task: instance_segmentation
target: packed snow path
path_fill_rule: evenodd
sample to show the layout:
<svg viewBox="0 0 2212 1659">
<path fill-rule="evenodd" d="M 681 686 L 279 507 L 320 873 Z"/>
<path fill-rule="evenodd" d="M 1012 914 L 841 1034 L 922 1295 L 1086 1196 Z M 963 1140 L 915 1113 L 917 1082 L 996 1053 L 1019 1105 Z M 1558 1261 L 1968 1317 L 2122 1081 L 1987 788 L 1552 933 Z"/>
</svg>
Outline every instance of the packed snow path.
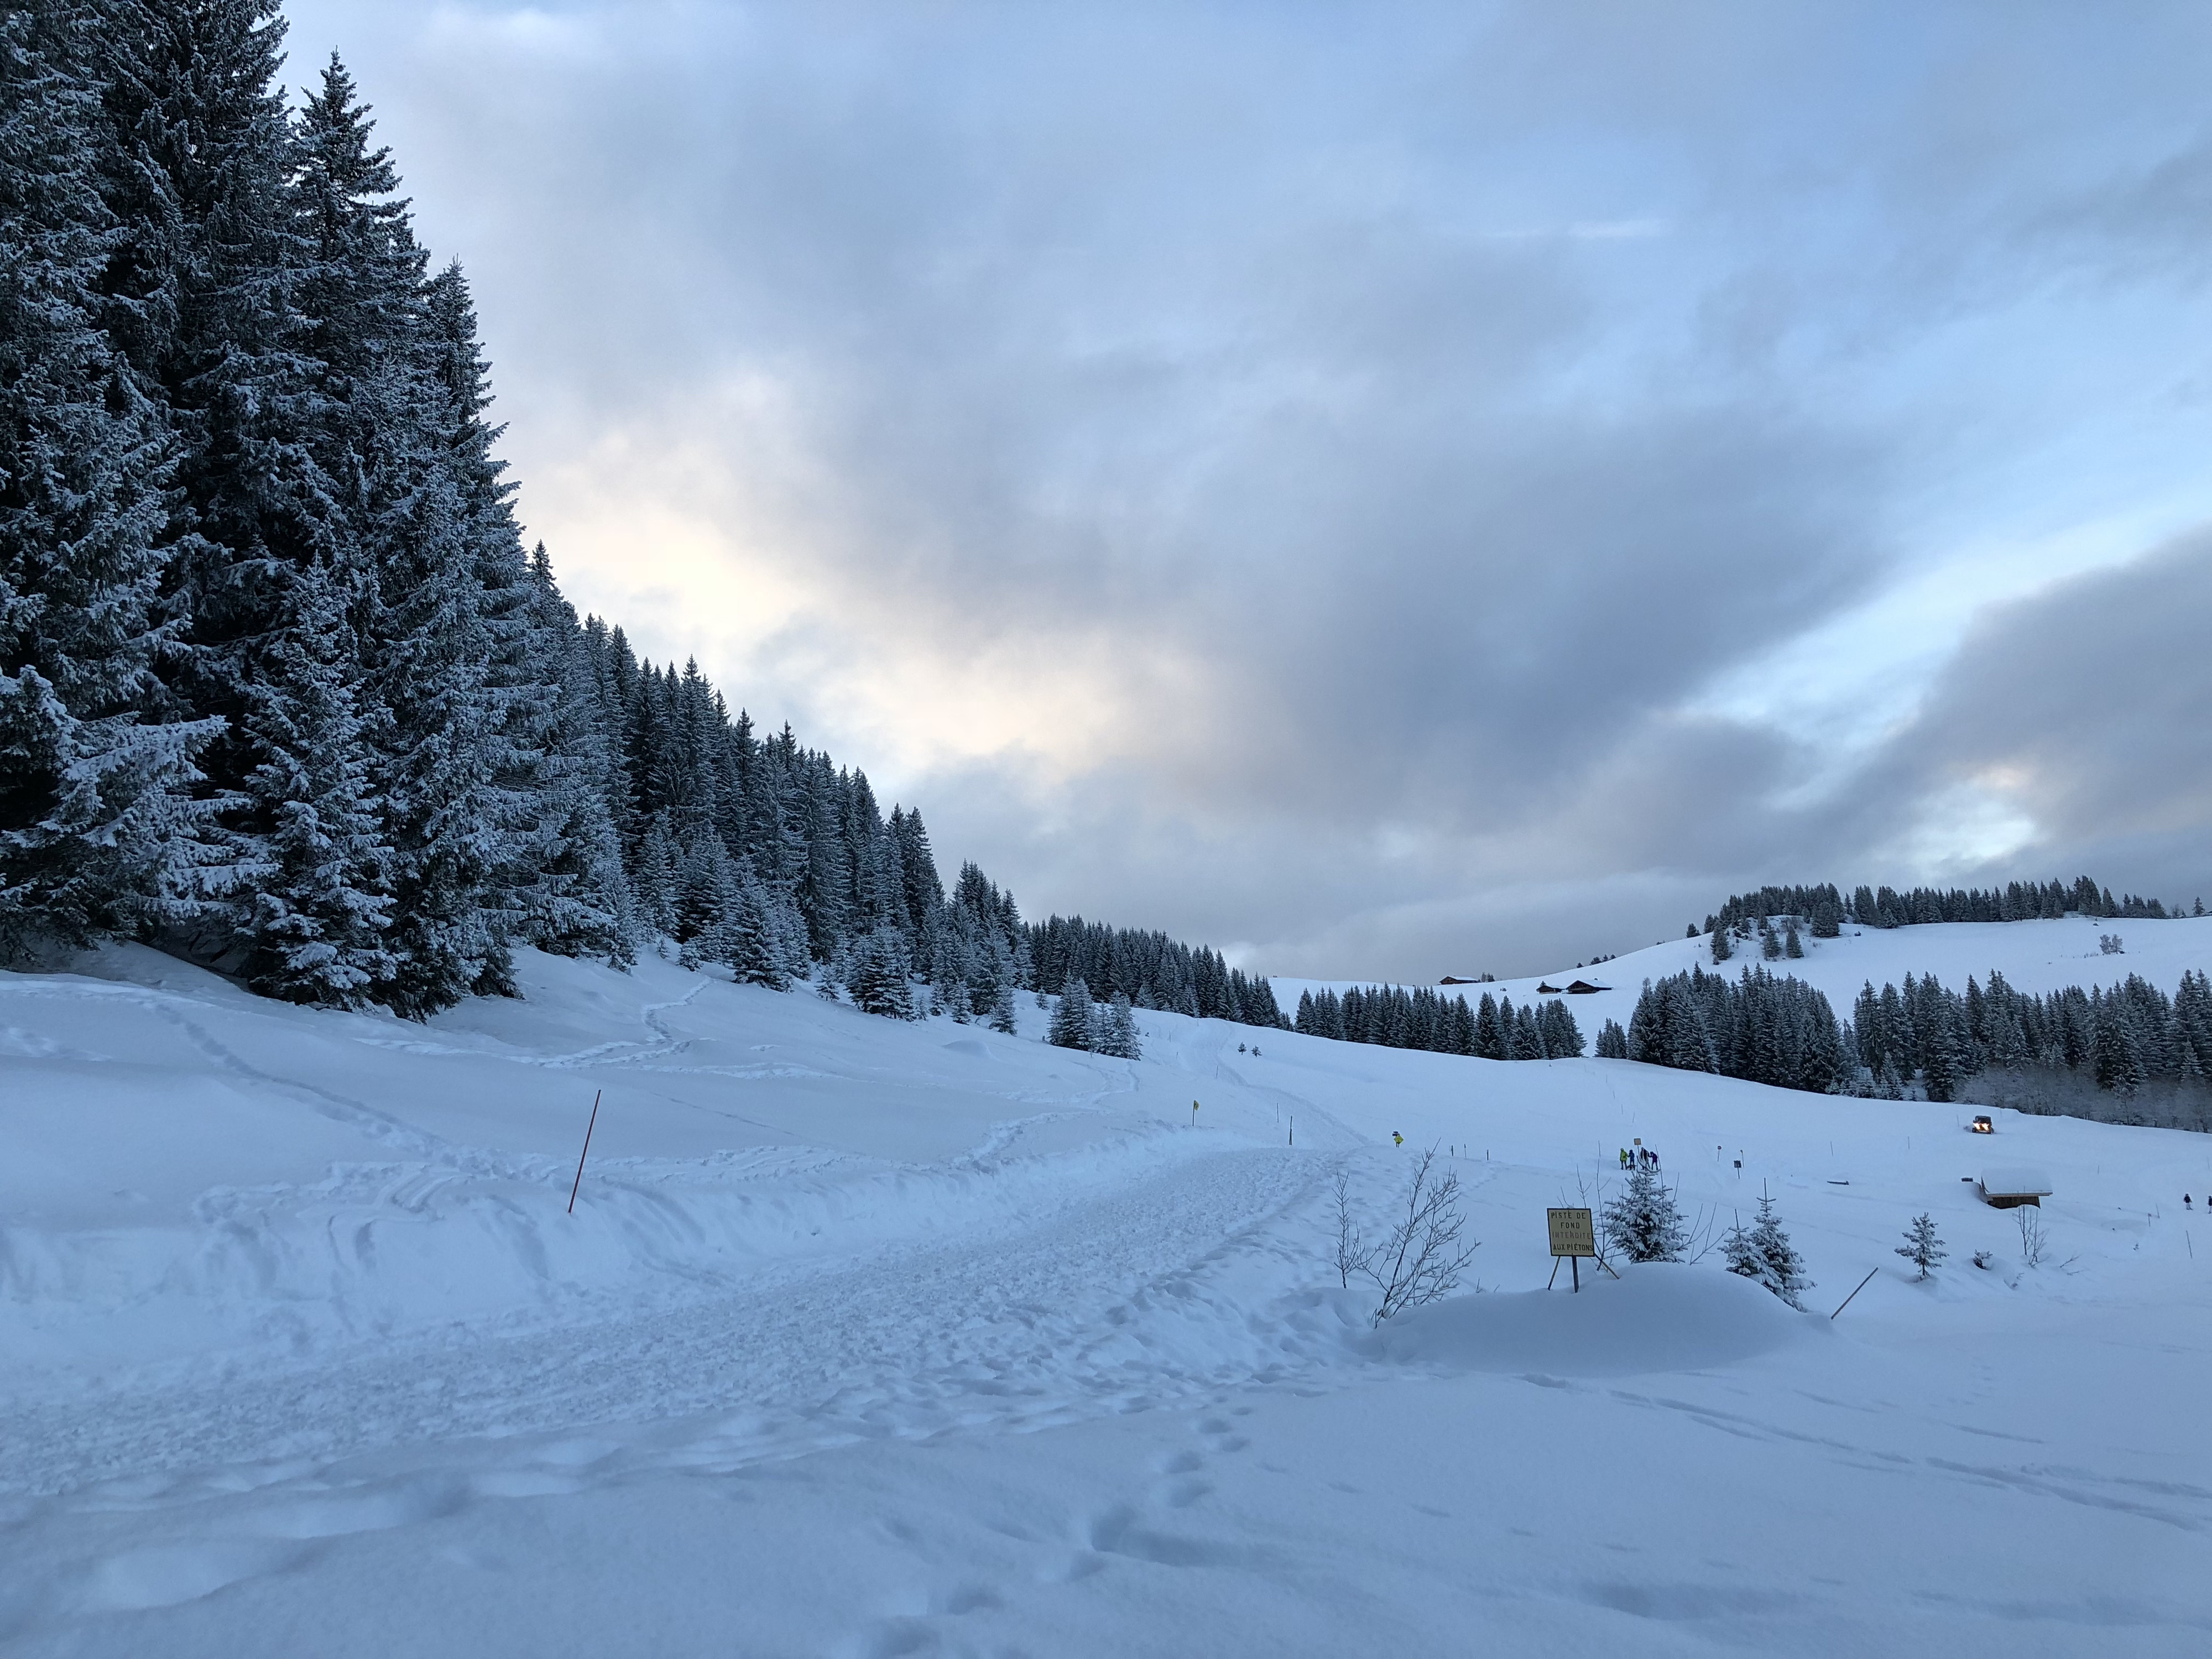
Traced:
<svg viewBox="0 0 2212 1659">
<path fill-rule="evenodd" d="M 260 1459 L 331 1458 L 393 1445 L 743 1409 L 743 1425 L 716 1431 L 729 1454 L 777 1455 L 884 1434 L 919 1437 L 956 1426 L 1034 1423 L 1194 1399 L 1207 1390 L 1281 1375 L 1286 1358 L 1242 1299 L 1256 1281 L 1307 1278 L 1306 1252 L 1262 1225 L 1316 1190 L 1317 1169 L 1288 1152 L 1198 1147 L 1180 1156 L 1126 1160 L 1141 1166 L 1104 1192 L 1074 1190 L 975 1222 L 954 1240 L 887 1246 L 848 1261 L 763 1266 L 752 1287 L 641 1314 L 478 1338 L 446 1330 L 346 1349 L 311 1364 L 28 1405 L 12 1414 L 21 1447 L 5 1474 L 14 1491 L 58 1492 L 116 1474 Z"/>
<path fill-rule="evenodd" d="M 903 1026 L 643 963 L 635 975 L 527 957 L 525 1002 L 472 1003 L 424 1027 L 273 1006 L 142 951 L 118 951 L 73 975 L 1 975 L 0 1648 L 9 1653 L 689 1653 L 1637 1651 L 2202 1653 L 2212 1628 L 2203 1561 L 2212 1541 L 2212 1251 L 2194 1249 L 2212 1158 L 2207 1137 L 2002 1115 L 1996 1147 L 1948 1107 L 1818 1098 L 1609 1061 L 1498 1066 L 1146 1015 L 1146 1060 L 1110 1061 L 1019 1039 L 936 1020 Z M 1574 1201 L 1633 1138 L 1662 1149 L 1686 1206 L 1712 1223 L 1773 1192 L 1820 1287 L 1802 1316 L 1707 1261 L 1547 1294 L 1542 1209 Z M 1368 1330 L 1370 1298 L 1328 1270 L 1330 1177 L 1344 1166 L 1370 1226 L 1428 1144 L 1467 1182 L 1477 1294 Z M 1960 1180 L 1996 1155 L 2053 1173 L 2049 1259 L 2024 1261 L 2016 1224 Z M 1905 1220 L 1932 1212 L 1952 1257 L 1925 1285 L 1889 1254 Z M 592 1091 L 606 1096 L 575 1214 L 566 1205 Z M 2192 921 L 2157 942 L 2185 966 L 2207 929 Z M 1876 1279 L 1839 1322 L 1825 1315 L 1870 1267 Z"/>
</svg>

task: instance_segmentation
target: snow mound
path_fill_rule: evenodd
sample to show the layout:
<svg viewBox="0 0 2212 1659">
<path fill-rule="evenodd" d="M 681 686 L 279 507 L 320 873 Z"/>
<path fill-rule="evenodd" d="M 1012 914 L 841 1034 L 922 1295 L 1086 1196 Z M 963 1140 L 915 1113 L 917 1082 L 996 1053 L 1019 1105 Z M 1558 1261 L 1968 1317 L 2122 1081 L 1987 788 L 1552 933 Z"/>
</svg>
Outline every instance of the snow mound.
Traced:
<svg viewBox="0 0 2212 1659">
<path fill-rule="evenodd" d="M 1373 1339 L 1379 1357 L 1401 1363 L 1454 1370 L 1572 1377 L 1704 1370 L 1744 1360 L 1807 1334 L 1808 1322 L 1753 1281 L 1712 1267 L 1656 1263 L 1626 1268 L 1618 1281 L 1585 1264 L 1581 1293 L 1568 1291 L 1565 1273 L 1553 1290 L 1460 1297 L 1403 1315 Z"/>
</svg>

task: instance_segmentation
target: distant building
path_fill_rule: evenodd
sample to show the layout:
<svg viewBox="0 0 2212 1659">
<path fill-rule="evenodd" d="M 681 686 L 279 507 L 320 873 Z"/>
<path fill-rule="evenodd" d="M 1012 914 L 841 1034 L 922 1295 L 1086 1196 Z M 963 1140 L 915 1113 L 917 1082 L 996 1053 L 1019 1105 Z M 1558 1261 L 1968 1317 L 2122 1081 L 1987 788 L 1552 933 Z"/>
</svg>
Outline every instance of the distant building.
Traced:
<svg viewBox="0 0 2212 1659">
<path fill-rule="evenodd" d="M 1984 1171 L 1978 1187 L 1984 1200 L 1992 1207 L 2010 1208 L 2030 1205 L 2039 1208 L 2040 1197 L 2051 1195 L 2053 1189 L 2048 1178 L 2041 1171 L 2022 1169 L 1991 1169 Z"/>
</svg>

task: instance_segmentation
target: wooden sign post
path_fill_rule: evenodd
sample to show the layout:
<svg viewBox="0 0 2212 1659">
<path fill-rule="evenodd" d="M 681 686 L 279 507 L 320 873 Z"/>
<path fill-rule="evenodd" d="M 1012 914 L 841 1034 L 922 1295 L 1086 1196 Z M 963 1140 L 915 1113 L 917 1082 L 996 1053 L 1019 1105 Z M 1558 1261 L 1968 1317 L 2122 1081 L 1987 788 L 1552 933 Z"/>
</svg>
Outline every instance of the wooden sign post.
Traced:
<svg viewBox="0 0 2212 1659">
<path fill-rule="evenodd" d="M 1554 1259 L 1553 1282 L 1556 1279 L 1557 1261 L 1563 1256 L 1570 1261 L 1575 1293 L 1579 1291 L 1579 1259 L 1596 1257 L 1592 1211 L 1587 1208 L 1551 1208 L 1547 1211 L 1550 1252 Z"/>
</svg>

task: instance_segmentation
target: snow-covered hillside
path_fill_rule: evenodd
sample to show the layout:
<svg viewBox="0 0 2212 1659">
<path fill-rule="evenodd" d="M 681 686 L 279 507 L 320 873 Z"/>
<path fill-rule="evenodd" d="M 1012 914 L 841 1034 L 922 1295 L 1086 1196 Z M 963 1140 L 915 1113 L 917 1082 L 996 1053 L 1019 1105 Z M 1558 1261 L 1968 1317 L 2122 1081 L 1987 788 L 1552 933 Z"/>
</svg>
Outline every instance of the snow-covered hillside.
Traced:
<svg viewBox="0 0 2212 1659">
<path fill-rule="evenodd" d="M 1934 974 L 1948 989 L 1962 991 L 1969 975 L 1983 980 L 1996 967 L 2017 991 L 2039 994 L 2069 987 L 2111 986 L 2136 973 L 2172 994 L 2185 969 L 2205 970 L 2212 963 L 2212 917 L 2120 921 L 2078 917 L 2059 921 L 1937 924 L 1878 930 L 1846 924 L 1840 937 L 1824 940 L 1801 934 L 1803 959 L 1763 962 L 1756 942 L 1736 944 L 1735 956 L 1716 968 L 1706 938 L 1668 940 L 1590 967 L 1565 966 L 1545 975 L 1458 988 L 1470 1000 L 1484 994 L 1510 995 L 1517 1006 L 1538 998 L 1540 985 L 1563 987 L 1577 979 L 1607 988 L 1565 999 L 1586 1038 L 1592 1041 L 1607 1018 L 1626 1026 L 1642 983 L 1698 967 L 1735 976 L 1749 966 L 1795 975 L 1826 993 L 1838 1018 L 1847 1018 L 1862 985 L 1901 984 L 1905 975 Z M 1328 988 L 1339 991 L 1372 981 L 1274 978 L 1271 984 L 1285 1012 L 1294 1009 L 1301 992 Z M 2104 953 L 2100 937 L 2114 933 L 2124 941 L 2120 954 Z"/>
<path fill-rule="evenodd" d="M 645 962 L 634 975 L 528 954 L 523 1002 L 469 1002 L 425 1025 L 283 1007 L 133 947 L 50 975 L 0 975 L 0 1646 L 10 1653 L 1843 1652 L 2201 1653 L 2212 1621 L 2211 1231 L 2202 1225 L 2212 1138 L 2002 1114 L 1991 1140 L 1948 1105 L 1826 1098 L 1613 1061 L 1494 1063 L 1273 1034 L 1147 1013 L 1140 1064 L 1048 1048 L 1028 998 L 1018 1038 L 939 1020 L 905 1025 Z M 1550 1291 L 1543 1211 L 1613 1172 L 1632 1139 L 1657 1149 L 1691 1211 L 1723 1222 L 1771 1192 L 1818 1284 L 1802 1316 L 1707 1259 Z M 2090 923 L 1919 928 L 1826 942 L 1796 968 L 1845 1003 L 1862 979 L 2002 969 L 2027 990 L 2208 964 L 2212 923 L 2125 923 L 2126 956 L 2100 957 Z M 1329 1182 L 1341 1166 L 1378 1218 L 1416 1148 L 1437 1143 L 1467 1184 L 1480 1289 L 1370 1331 L 1370 1298 L 1328 1268 Z M 2047 1260 L 2026 1267 L 2015 1221 L 1974 1195 L 1984 1164 L 2034 1164 L 2051 1176 Z M 1619 1003 L 1577 999 L 1585 1030 L 1698 949 L 1683 942 L 1603 965 Z M 1890 1250 L 1917 1212 L 1931 1212 L 1952 1255 L 1924 1285 Z M 569 1186 L 595 1091 L 599 1122 L 573 1216 Z"/>
</svg>

